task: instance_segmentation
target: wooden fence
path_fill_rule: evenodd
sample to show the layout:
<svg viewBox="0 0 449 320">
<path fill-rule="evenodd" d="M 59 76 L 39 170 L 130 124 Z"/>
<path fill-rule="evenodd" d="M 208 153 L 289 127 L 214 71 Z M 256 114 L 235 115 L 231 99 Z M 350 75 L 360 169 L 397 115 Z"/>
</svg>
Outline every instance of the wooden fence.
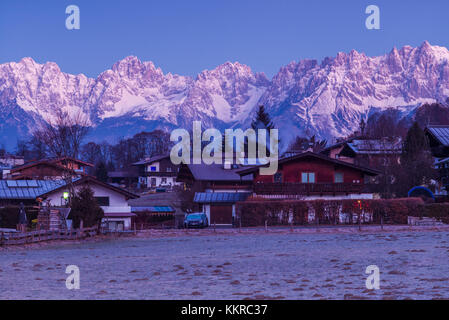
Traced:
<svg viewBox="0 0 449 320">
<path fill-rule="evenodd" d="M 44 241 L 61 240 L 72 240 L 83 239 L 87 237 L 92 237 L 98 234 L 98 227 L 95 227 L 70 230 L 61 230 L 55 231 L 43 230 L 24 233 L 0 233 L 0 246 L 7 245 L 19 245 L 36 243 Z"/>
</svg>

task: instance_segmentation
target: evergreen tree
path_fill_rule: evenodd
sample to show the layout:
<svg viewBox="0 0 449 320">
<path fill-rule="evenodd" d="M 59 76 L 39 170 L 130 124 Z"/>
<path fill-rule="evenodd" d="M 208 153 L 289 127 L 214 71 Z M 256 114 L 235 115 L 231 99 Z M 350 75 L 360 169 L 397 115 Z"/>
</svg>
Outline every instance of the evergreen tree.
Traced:
<svg viewBox="0 0 449 320">
<path fill-rule="evenodd" d="M 400 184 L 400 188 L 399 193 L 402 195 L 406 195 L 407 191 L 413 187 L 428 184 L 431 179 L 435 177 L 435 171 L 433 165 L 434 161 L 432 156 L 427 138 L 417 122 L 415 122 L 409 130 L 405 139 L 401 156 L 401 171 L 399 180 Z"/>
<path fill-rule="evenodd" d="M 106 165 L 102 160 L 97 166 L 95 171 L 95 175 L 98 180 L 103 182 L 107 182 L 108 178 L 108 173 Z"/>
<path fill-rule="evenodd" d="M 260 105 L 258 110 L 256 114 L 256 118 L 254 120 L 251 125 L 252 129 L 256 130 L 259 129 L 268 129 L 266 130 L 274 129 L 274 126 L 270 118 L 269 114 L 265 111 L 265 107 L 262 105 Z"/>
<path fill-rule="evenodd" d="M 102 219 L 104 215 L 104 211 L 98 204 L 95 198 L 92 190 L 88 187 L 82 187 L 73 197 L 71 201 L 71 210 L 70 215 L 73 220 L 73 225 L 75 228 L 79 228 L 82 219 L 84 227 L 91 227 L 97 224 L 100 224 Z"/>
</svg>

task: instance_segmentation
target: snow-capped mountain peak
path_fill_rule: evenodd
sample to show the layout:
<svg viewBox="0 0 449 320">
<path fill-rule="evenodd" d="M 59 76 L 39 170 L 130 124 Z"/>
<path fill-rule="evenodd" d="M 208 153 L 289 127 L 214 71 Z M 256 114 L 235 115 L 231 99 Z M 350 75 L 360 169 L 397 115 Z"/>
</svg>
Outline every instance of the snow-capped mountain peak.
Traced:
<svg viewBox="0 0 449 320">
<path fill-rule="evenodd" d="M 249 67 L 238 62 L 227 62 L 211 70 L 204 70 L 194 78 L 187 76 L 165 73 L 151 62 L 143 62 L 134 56 L 125 57 L 94 79 L 81 74 L 73 75 L 62 72 L 57 64 L 50 62 L 41 65 L 30 58 L 0 65 L 0 131 L 3 135 L 25 135 L 35 128 L 31 123 L 51 121 L 59 110 L 88 117 L 95 130 L 94 136 L 113 138 L 156 128 L 191 127 L 193 120 L 201 120 L 205 127 L 223 128 L 237 125 L 248 126 L 258 105 L 264 104 L 281 131 L 281 137 L 286 141 L 293 139 L 295 135 L 315 134 L 324 138 L 347 135 L 357 127 L 361 117 L 366 117 L 371 111 L 391 107 L 412 108 L 424 102 L 445 101 L 449 95 L 449 51 L 445 48 L 425 42 L 417 48 L 406 46 L 399 49 L 395 48 L 383 56 L 371 57 L 355 50 L 318 61 L 307 59 L 281 67 L 278 73 L 270 80 L 262 73 L 255 73 Z"/>
</svg>

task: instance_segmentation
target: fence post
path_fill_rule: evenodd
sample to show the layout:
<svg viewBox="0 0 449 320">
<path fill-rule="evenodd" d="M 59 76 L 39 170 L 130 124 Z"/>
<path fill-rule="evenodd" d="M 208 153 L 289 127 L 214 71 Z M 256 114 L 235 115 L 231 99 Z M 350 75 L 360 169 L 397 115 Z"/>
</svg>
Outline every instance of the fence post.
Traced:
<svg viewBox="0 0 449 320">
<path fill-rule="evenodd" d="M 2 231 L 0 234 L 0 246 L 3 246 L 3 242 L 4 234 Z"/>
<path fill-rule="evenodd" d="M 216 224 L 214 220 L 213 228 L 214 230 L 214 234 L 216 231 Z"/>
<path fill-rule="evenodd" d="M 383 214 L 381 214 L 381 230 L 385 229 L 383 227 Z"/>
<path fill-rule="evenodd" d="M 83 237 L 84 233 L 83 235 L 84 223 L 82 219 L 80 222 L 80 238 L 84 238 Z"/>
<path fill-rule="evenodd" d="M 268 222 L 269 221 L 265 220 L 265 232 L 268 232 Z"/>
<path fill-rule="evenodd" d="M 358 228 L 360 232 L 361 230 L 361 211 L 358 216 Z"/>
</svg>

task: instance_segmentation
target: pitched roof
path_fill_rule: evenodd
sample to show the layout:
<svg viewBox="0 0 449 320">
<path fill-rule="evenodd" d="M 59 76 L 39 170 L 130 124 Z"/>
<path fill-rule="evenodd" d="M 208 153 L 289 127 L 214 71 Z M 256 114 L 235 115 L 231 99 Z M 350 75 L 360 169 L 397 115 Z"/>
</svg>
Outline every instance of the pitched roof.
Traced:
<svg viewBox="0 0 449 320">
<path fill-rule="evenodd" d="M 135 199 L 139 197 L 139 196 L 133 193 L 127 191 L 123 189 L 107 183 L 105 183 L 94 178 L 90 176 L 83 176 L 82 178 L 76 179 L 74 180 L 73 185 L 79 185 L 85 183 L 93 183 L 114 191 L 123 195 L 129 198 L 130 199 Z M 44 196 L 48 194 L 59 190 L 65 187 L 65 185 L 61 185 L 61 186 L 55 189 L 45 193 L 41 195 Z"/>
<path fill-rule="evenodd" d="M 281 164 L 296 160 L 302 159 L 307 157 L 314 158 L 330 162 L 334 164 L 350 168 L 361 171 L 369 175 L 377 175 L 381 173 L 376 170 L 356 165 L 335 159 L 329 157 L 324 155 L 315 153 L 309 151 L 301 154 L 289 157 L 282 158 L 278 160 L 278 164 Z M 260 167 L 268 166 L 266 165 L 259 165 L 261 166 L 256 166 L 246 169 L 238 171 L 237 174 L 244 176 L 258 171 Z"/>
<path fill-rule="evenodd" d="M 63 180 L 0 180 L 0 199 L 19 199 L 33 200 L 39 197 L 44 197 L 52 193 L 60 190 L 66 187 L 67 183 Z M 73 185 L 78 185 L 87 182 L 93 183 L 104 187 L 124 195 L 131 199 L 136 199 L 138 196 L 125 190 L 106 183 L 104 183 L 91 177 L 85 177 L 73 179 Z"/>
<path fill-rule="evenodd" d="M 61 157 L 57 158 L 50 158 L 33 161 L 28 162 L 22 165 L 14 167 L 11 171 L 11 173 L 13 173 L 28 168 L 35 166 L 42 165 L 42 164 L 51 166 L 66 170 L 64 169 L 67 169 L 58 164 L 59 162 L 63 161 L 68 160 L 87 166 L 93 167 L 93 165 L 89 163 L 76 159 L 75 159 L 68 157 Z"/>
<path fill-rule="evenodd" d="M 237 165 L 235 169 L 225 169 L 223 165 L 219 164 L 213 164 L 209 165 L 202 163 L 204 164 L 190 164 L 186 165 L 192 174 L 196 181 L 234 181 L 238 182 L 243 181 L 251 181 L 253 177 L 241 177 L 237 172 L 241 170 L 246 167 L 239 165 Z"/>
<path fill-rule="evenodd" d="M 132 164 L 134 166 L 150 164 L 154 162 L 155 162 L 171 157 L 168 155 L 158 155 L 160 156 L 149 157 L 151 158 L 146 158 Z"/>
<path fill-rule="evenodd" d="M 245 201 L 249 197 L 251 193 L 235 192 L 216 192 L 202 193 L 198 192 L 195 193 L 194 202 L 197 203 L 234 203 L 240 201 Z"/>
<path fill-rule="evenodd" d="M 449 146 L 449 126 L 441 126 L 433 125 L 435 126 L 430 126 L 426 127 L 426 131 L 428 132 L 444 146 L 447 147 Z"/>
<path fill-rule="evenodd" d="M 352 149 L 355 153 L 360 154 L 383 154 L 387 153 L 396 154 L 401 153 L 402 149 L 402 140 L 400 139 L 391 140 L 381 139 L 356 139 L 351 142 L 346 143 L 347 146 Z"/>
<path fill-rule="evenodd" d="M 0 199 L 13 199 L 34 200 L 38 197 L 55 190 L 61 187 L 65 186 L 65 181 L 61 180 L 0 180 Z"/>
</svg>

